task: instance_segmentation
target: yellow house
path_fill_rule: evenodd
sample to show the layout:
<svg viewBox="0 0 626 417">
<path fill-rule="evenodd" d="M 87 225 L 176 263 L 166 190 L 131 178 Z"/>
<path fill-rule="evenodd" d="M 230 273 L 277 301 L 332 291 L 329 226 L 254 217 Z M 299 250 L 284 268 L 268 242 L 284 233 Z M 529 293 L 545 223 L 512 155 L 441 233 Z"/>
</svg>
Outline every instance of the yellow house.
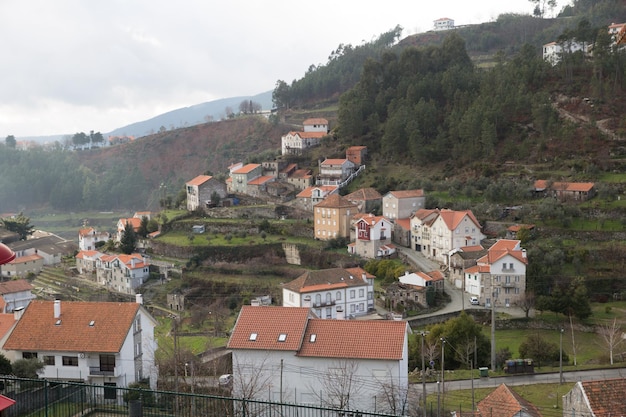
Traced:
<svg viewBox="0 0 626 417">
<path fill-rule="evenodd" d="M 324 240 L 328 240 L 340 237 L 350 238 L 351 217 L 359 211 L 357 206 L 338 194 L 332 194 L 324 200 L 314 206 L 314 233 L 316 239 Z"/>
</svg>

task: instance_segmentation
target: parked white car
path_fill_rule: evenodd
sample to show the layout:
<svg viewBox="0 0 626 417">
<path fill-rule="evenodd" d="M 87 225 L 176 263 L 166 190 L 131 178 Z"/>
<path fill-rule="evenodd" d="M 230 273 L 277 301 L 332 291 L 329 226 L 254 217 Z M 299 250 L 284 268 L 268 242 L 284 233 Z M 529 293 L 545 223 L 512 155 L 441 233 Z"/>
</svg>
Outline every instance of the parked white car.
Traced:
<svg viewBox="0 0 626 417">
<path fill-rule="evenodd" d="M 471 298 L 470 296 L 470 301 L 471 305 L 479 305 L 479 301 L 477 297 L 473 296 Z"/>
</svg>

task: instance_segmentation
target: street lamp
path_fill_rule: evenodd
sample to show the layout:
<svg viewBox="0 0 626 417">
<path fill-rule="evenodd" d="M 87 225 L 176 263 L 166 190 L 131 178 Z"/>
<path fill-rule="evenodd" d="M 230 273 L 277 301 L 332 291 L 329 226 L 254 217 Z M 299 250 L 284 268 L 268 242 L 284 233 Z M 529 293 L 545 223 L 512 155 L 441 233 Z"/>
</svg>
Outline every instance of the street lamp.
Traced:
<svg viewBox="0 0 626 417">
<path fill-rule="evenodd" d="M 559 366 L 559 378 L 560 376 L 559 383 L 563 385 L 563 336 L 564 330 L 562 327 L 560 330 L 560 345 Z"/>
</svg>

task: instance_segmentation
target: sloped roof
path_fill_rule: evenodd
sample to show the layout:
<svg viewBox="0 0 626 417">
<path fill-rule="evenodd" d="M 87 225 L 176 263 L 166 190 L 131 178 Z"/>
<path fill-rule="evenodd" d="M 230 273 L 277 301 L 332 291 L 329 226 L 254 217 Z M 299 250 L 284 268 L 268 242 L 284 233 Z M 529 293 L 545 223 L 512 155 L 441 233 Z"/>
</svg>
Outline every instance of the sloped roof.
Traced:
<svg viewBox="0 0 626 417">
<path fill-rule="evenodd" d="M 471 210 L 465 210 L 459 211 L 444 209 L 439 211 L 439 215 L 442 219 L 448 228 L 448 230 L 455 230 L 465 217 L 469 217 L 472 222 L 478 227 L 480 227 L 479 222 L 473 214 Z"/>
<path fill-rule="evenodd" d="M 317 186 L 310 186 L 306 188 L 299 193 L 298 193 L 296 197 L 299 198 L 310 198 L 312 195 L 312 191 L 315 189 L 319 189 L 321 190 L 323 195 L 326 195 L 332 193 L 337 190 L 338 187 L 333 185 L 319 185 Z"/>
<path fill-rule="evenodd" d="M 503 383 L 478 403 L 478 409 L 483 416 L 513 417 L 521 414 L 520 412 L 524 411 L 524 415 L 531 417 L 543 417 L 537 408 Z"/>
<path fill-rule="evenodd" d="M 16 279 L 18 280 L 13 280 L 0 282 L 0 295 L 4 295 L 14 293 L 25 291 L 31 291 L 34 287 L 27 281 L 23 279 Z"/>
<path fill-rule="evenodd" d="M 582 388 L 587 399 L 590 407 L 595 416 L 622 416 L 626 415 L 626 379 L 622 378 L 588 381 L 577 382 Z"/>
<path fill-rule="evenodd" d="M 198 186 L 202 185 L 204 183 L 212 178 L 212 176 L 206 175 L 200 175 L 186 183 L 187 185 Z"/>
<path fill-rule="evenodd" d="M 115 353 L 119 352 L 138 312 L 140 305 L 136 303 L 92 302 L 61 302 L 61 311 L 60 320 L 54 317 L 54 301 L 32 300 L 26 308 L 22 316 L 4 345 L 4 350 L 33 351 L 58 351 Z M 95 323 L 90 327 L 91 321 Z"/>
<path fill-rule="evenodd" d="M 13 326 L 16 322 L 14 313 L 0 313 L 0 339 L 2 339 L 6 334 Z"/>
<path fill-rule="evenodd" d="M 141 227 L 141 223 L 142 219 L 134 217 L 130 218 L 123 218 L 119 219 L 118 224 L 118 228 L 120 228 L 124 229 L 126 225 L 126 224 L 130 224 L 136 232 Z"/>
<path fill-rule="evenodd" d="M 311 177 L 312 171 L 309 169 L 297 169 L 289 176 L 292 178 L 307 178 Z"/>
<path fill-rule="evenodd" d="M 260 176 L 248 182 L 248 185 L 261 185 L 274 180 L 276 178 L 272 176 Z"/>
<path fill-rule="evenodd" d="M 255 169 L 261 166 L 260 164 L 248 164 L 232 172 L 234 174 L 247 174 L 254 170 Z"/>
<path fill-rule="evenodd" d="M 388 194 L 390 194 L 399 199 L 410 198 L 420 197 L 424 197 L 424 193 L 423 189 L 416 189 L 414 190 L 399 190 L 389 191 Z"/>
<path fill-rule="evenodd" d="M 128 255 L 126 254 L 121 254 L 114 256 L 118 259 L 129 269 L 141 269 L 149 265 L 149 263 L 145 262 L 143 257 L 139 254 L 136 253 Z M 134 260 L 135 262 L 134 266 L 132 265 Z"/>
<path fill-rule="evenodd" d="M 336 320 L 310 319 L 306 331 L 302 344 L 297 356 L 334 358 L 339 359 L 363 359 L 400 360 L 403 356 L 404 340 L 408 331 L 408 324 L 404 321 L 376 320 Z"/>
<path fill-rule="evenodd" d="M 366 188 L 362 188 L 352 193 L 343 196 L 347 199 L 351 201 L 359 201 L 378 200 L 382 198 L 381 194 L 373 188 L 370 187 Z"/>
<path fill-rule="evenodd" d="M 486 255 L 478 260 L 478 262 L 493 264 L 497 261 L 505 256 L 509 255 L 515 258 L 521 262 L 527 264 L 528 260 L 524 250 L 518 249 L 520 241 L 519 240 L 499 239 L 496 243 L 489 248 Z"/>
<path fill-rule="evenodd" d="M 310 308 L 267 306 L 243 306 L 238 317 L 227 345 L 228 349 L 242 349 L 295 351 L 299 349 L 306 327 L 308 318 L 312 314 Z M 280 335 L 285 335 L 284 341 L 279 341 Z"/>
<path fill-rule="evenodd" d="M 321 166 L 332 165 L 342 165 L 346 163 L 347 162 L 352 162 L 345 158 L 343 159 L 325 159 L 321 164 Z"/>
<path fill-rule="evenodd" d="M 39 252 L 50 255 L 65 254 L 73 254 L 77 247 L 76 243 L 70 240 L 67 240 L 55 235 L 50 234 L 43 237 L 15 242 L 7 244 L 14 252 L 23 251 L 29 249 L 35 249 Z"/>
<path fill-rule="evenodd" d="M 365 273 L 367 278 L 376 278 L 372 275 L 367 273 L 359 267 L 346 269 L 340 268 L 335 268 L 320 270 L 314 270 L 305 272 L 295 279 L 283 285 L 283 288 L 296 292 L 301 293 L 320 291 L 327 289 L 355 286 L 366 286 L 367 284 L 362 278 L 362 274 Z"/>
<path fill-rule="evenodd" d="M 82 250 L 75 256 L 79 259 L 94 258 L 102 256 L 102 253 L 98 251 L 94 250 Z"/>
<path fill-rule="evenodd" d="M 288 133 L 293 136 L 298 136 L 302 139 L 306 139 L 315 138 L 319 139 L 327 135 L 327 133 L 323 131 L 303 132 L 305 131 L 292 131 Z"/>
<path fill-rule="evenodd" d="M 349 201 L 344 197 L 338 194 L 331 194 L 322 201 L 315 205 L 315 207 L 330 208 L 357 208 L 357 206 Z"/>
<path fill-rule="evenodd" d="M 328 120 L 324 118 L 309 118 L 303 121 L 303 125 L 309 125 L 324 124 L 328 124 Z"/>
<path fill-rule="evenodd" d="M 406 230 L 410 230 L 410 218 L 405 218 L 403 219 L 396 219 L 395 223 L 403 229 Z"/>
<path fill-rule="evenodd" d="M 535 191 L 543 191 L 547 189 L 549 184 L 551 189 L 557 191 L 582 192 L 588 192 L 596 185 L 591 182 L 582 183 L 574 182 L 554 182 L 550 184 L 547 180 L 536 180 L 534 184 Z"/>
<path fill-rule="evenodd" d="M 382 216 L 375 216 L 370 214 L 368 215 L 362 216 L 358 219 L 357 223 L 363 222 L 369 224 L 367 225 L 373 226 L 380 223 L 382 221 L 386 221 L 387 223 L 391 223 L 390 222 L 386 217 Z"/>
<path fill-rule="evenodd" d="M 514 232 L 518 232 L 523 229 L 531 230 L 535 228 L 535 225 L 533 224 L 516 224 L 514 225 L 510 226 L 506 229 L 509 231 Z"/>
<path fill-rule="evenodd" d="M 22 264 L 35 261 L 38 260 L 43 259 L 43 257 L 37 254 L 31 254 L 33 255 L 29 255 L 17 257 L 8 263 L 13 265 L 18 264 Z"/>
</svg>

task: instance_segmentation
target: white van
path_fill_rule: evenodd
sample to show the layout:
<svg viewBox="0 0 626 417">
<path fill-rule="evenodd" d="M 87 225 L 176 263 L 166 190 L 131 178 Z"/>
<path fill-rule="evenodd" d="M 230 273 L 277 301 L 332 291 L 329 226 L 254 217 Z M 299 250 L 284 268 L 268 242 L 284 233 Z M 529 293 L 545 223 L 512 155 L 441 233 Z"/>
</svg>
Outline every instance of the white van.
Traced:
<svg viewBox="0 0 626 417">
<path fill-rule="evenodd" d="M 477 297 L 473 296 L 471 298 L 470 296 L 470 301 L 471 305 L 479 305 L 479 301 Z"/>
</svg>

